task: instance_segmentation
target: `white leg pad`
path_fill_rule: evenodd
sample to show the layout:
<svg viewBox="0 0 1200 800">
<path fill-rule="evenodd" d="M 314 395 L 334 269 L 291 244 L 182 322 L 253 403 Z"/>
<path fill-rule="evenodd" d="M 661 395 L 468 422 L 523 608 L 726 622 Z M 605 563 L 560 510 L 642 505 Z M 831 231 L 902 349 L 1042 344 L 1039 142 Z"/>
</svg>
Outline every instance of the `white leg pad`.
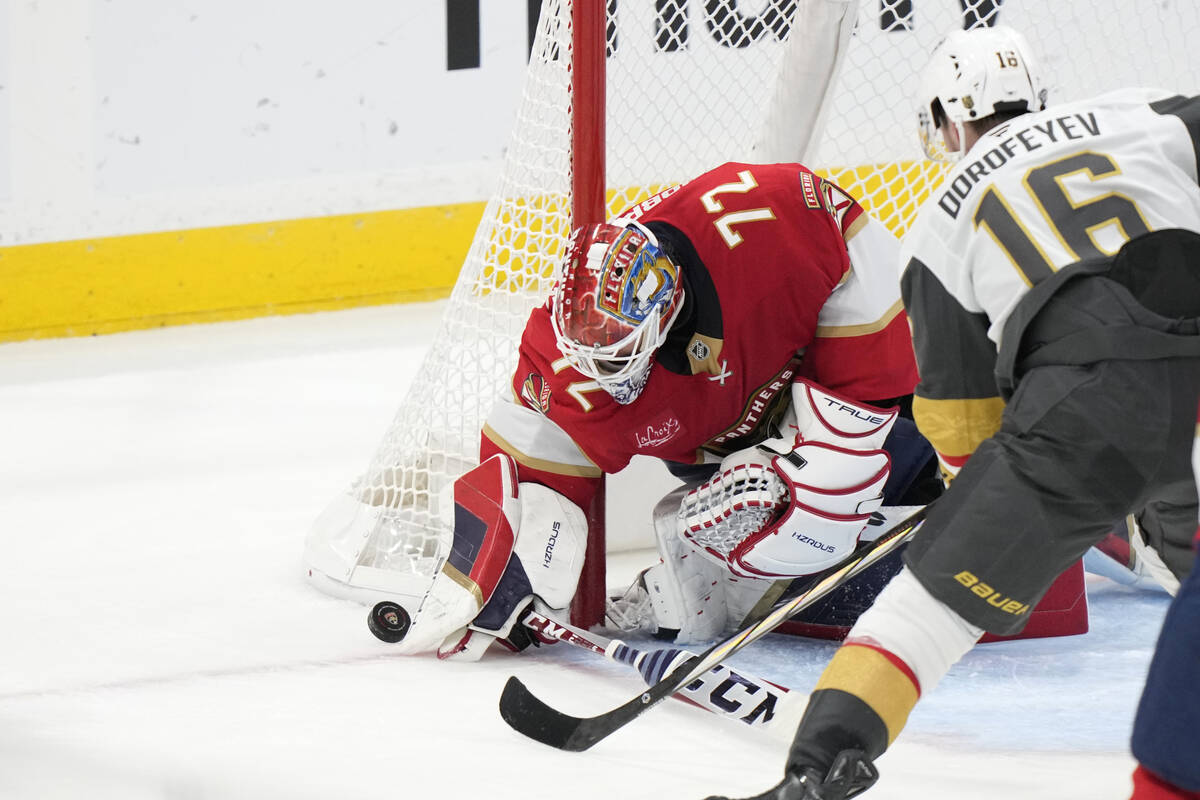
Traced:
<svg viewBox="0 0 1200 800">
<path fill-rule="evenodd" d="M 742 626 L 749 615 L 769 589 L 776 584 L 775 580 L 744 577 L 739 577 L 727 572 L 725 576 L 725 591 L 728 619 L 729 623 L 736 628 Z"/>
<path fill-rule="evenodd" d="M 566 497 L 540 484 L 524 482 L 519 484 L 522 507 L 520 525 L 515 541 L 514 552 L 520 559 L 535 594 L 554 610 L 566 609 L 575 594 L 584 561 L 588 534 L 586 517 L 583 511 Z"/>
<path fill-rule="evenodd" d="M 679 505 L 688 488 L 681 487 L 661 499 L 654 509 L 654 529 L 661 562 L 644 573 L 643 579 L 658 629 L 678 629 L 677 643 L 707 642 L 718 638 L 725 629 L 727 617 L 724 589 L 724 568 L 703 557 L 677 534 Z"/>
</svg>

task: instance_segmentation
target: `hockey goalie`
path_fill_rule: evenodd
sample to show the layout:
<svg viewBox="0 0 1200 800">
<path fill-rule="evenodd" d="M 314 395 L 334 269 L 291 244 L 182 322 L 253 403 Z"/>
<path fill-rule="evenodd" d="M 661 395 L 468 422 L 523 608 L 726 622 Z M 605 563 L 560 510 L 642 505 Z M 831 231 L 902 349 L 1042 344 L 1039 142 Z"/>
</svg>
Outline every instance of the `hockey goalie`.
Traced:
<svg viewBox="0 0 1200 800">
<path fill-rule="evenodd" d="M 804 577 L 837 563 L 881 526 L 889 507 L 923 504 L 940 491 L 936 456 L 910 420 L 911 396 L 917 380 L 909 329 L 898 292 L 897 241 L 843 190 L 800 165 L 728 163 L 640 203 L 608 223 L 584 226 L 572 231 L 552 295 L 527 321 L 509 394 L 496 404 L 481 432 L 481 465 L 454 483 L 454 541 L 401 646 L 408 652 L 436 651 L 441 657 L 478 658 L 495 640 L 517 650 L 531 643 L 531 634 L 517 622 L 532 600 L 564 615 L 578 584 L 587 538 L 584 512 L 605 473 L 618 472 L 638 454 L 661 459 L 683 483 L 651 511 L 661 562 L 645 571 L 624 596 L 609 602 L 608 622 L 615 627 L 648 629 L 681 643 L 711 640 L 776 599 Z M 827 604 L 817 627 L 848 627 L 891 573 Z"/>
<path fill-rule="evenodd" d="M 620 471 L 638 454 L 661 458 L 684 485 L 658 503 L 652 514 L 661 558 L 612 609 L 611 621 L 624 627 L 650 627 L 682 642 L 709 639 L 740 619 L 781 580 L 809 574 L 836 562 L 852 549 L 885 499 L 900 501 L 908 488 L 936 484 L 933 453 L 906 416 L 916 376 L 907 324 L 897 291 L 897 241 L 844 191 L 798 164 L 755 165 L 730 163 L 660 193 L 609 222 L 573 230 L 552 296 L 529 316 L 509 394 L 496 404 L 481 433 L 481 465 L 454 484 L 454 543 L 401 645 L 410 652 L 436 650 L 443 656 L 476 657 L 496 639 L 518 649 L 530 641 L 517 619 L 534 596 L 551 609 L 566 610 L 578 584 L 587 535 L 584 512 L 604 473 Z"/>
</svg>

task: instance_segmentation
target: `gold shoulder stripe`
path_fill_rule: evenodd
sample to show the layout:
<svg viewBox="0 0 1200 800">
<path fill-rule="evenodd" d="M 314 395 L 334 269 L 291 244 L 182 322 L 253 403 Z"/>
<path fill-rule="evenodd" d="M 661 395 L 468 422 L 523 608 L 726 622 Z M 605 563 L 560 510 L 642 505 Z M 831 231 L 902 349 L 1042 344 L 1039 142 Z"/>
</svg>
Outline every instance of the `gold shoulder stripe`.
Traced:
<svg viewBox="0 0 1200 800">
<path fill-rule="evenodd" d="M 817 326 L 815 335 L 819 338 L 844 338 L 867 335 L 879 332 L 888 326 L 903 310 L 903 301 L 898 299 L 884 314 L 881 318 L 873 322 L 856 325 L 840 326 Z"/>
<path fill-rule="evenodd" d="M 949 456 L 967 457 L 985 440 L 999 430 L 1005 405 L 1004 401 L 999 397 L 971 399 L 932 399 L 919 396 L 914 397 L 913 408 L 914 418 L 921 432 L 939 453 Z"/>
<path fill-rule="evenodd" d="M 919 698 L 918 690 L 909 677 L 883 654 L 871 647 L 849 644 L 839 648 L 822 675 L 813 691 L 828 689 L 840 690 L 856 696 L 869 706 L 881 719 L 887 730 L 889 745 L 895 740 Z"/>
<path fill-rule="evenodd" d="M 853 265 L 848 265 L 847 268 L 839 280 L 835 287 L 835 289 L 840 287 L 846 283 L 850 278 L 853 273 Z"/>
<path fill-rule="evenodd" d="M 485 424 L 482 429 L 486 436 L 502 450 L 520 464 L 532 469 L 562 475 L 589 478 L 597 478 L 603 476 L 603 471 L 595 465 L 588 466 L 560 463 L 530 456 L 514 446 L 500 435 L 489 425 Z"/>
<path fill-rule="evenodd" d="M 862 230 L 868 224 L 868 214 L 864 211 L 847 227 L 843 235 L 846 242 L 848 242 Z"/>
</svg>

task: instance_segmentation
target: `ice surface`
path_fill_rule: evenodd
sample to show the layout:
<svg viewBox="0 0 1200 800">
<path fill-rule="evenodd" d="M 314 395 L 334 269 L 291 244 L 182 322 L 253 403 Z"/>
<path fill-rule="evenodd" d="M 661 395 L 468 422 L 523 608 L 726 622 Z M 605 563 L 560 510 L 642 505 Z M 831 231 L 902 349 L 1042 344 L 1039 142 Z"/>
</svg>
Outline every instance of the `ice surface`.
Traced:
<svg viewBox="0 0 1200 800">
<path fill-rule="evenodd" d="M 517 674 L 542 698 L 571 713 L 595 714 L 629 698 L 641 684 L 629 670 L 563 644 L 522 655 L 496 653 L 473 665 L 400 657 L 367 633 L 364 608 L 316 593 L 301 577 L 302 538 L 322 507 L 367 464 L 429 342 L 442 306 L 432 303 L 0 346 L 0 798 L 258 798 L 485 798 L 489 800 L 702 798 L 713 792 L 754 794 L 776 780 L 787 743 L 675 702 L 667 702 L 584 754 L 561 753 L 519 737 L 500 720 L 495 705 L 507 675 Z M 902 737 L 879 764 L 883 777 L 869 798 L 1127 798 L 1129 787 L 1128 731 L 1167 597 L 1091 577 L 1092 631 L 1082 637 L 985 645 L 969 654 L 916 709 Z M 833 648 L 829 643 L 770 636 L 734 658 L 744 669 L 800 690 L 811 687 Z M 650 563 L 643 553 L 613 562 L 614 577 Z"/>
</svg>

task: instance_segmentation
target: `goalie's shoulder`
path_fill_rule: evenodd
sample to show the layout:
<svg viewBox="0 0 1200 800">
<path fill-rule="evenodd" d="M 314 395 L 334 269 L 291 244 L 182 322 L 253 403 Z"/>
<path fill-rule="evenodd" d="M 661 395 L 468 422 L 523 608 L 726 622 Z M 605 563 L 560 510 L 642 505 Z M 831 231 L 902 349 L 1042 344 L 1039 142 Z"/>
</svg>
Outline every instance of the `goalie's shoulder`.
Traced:
<svg viewBox="0 0 1200 800">
<path fill-rule="evenodd" d="M 591 411 L 601 406 L 614 405 L 607 393 L 591 390 L 599 387 L 572 367 L 559 349 L 547 304 L 533 310 L 528 320 L 519 345 L 518 363 L 513 375 L 513 392 L 517 402 L 543 414 L 550 414 L 552 405 L 570 394 L 585 398 L 586 402 L 576 399 L 568 407 Z"/>
<path fill-rule="evenodd" d="M 549 363 L 556 359 L 560 354 L 558 350 L 551 320 L 550 299 L 532 310 L 528 318 L 521 337 L 520 346 L 522 358 L 536 359 Z"/>
</svg>

